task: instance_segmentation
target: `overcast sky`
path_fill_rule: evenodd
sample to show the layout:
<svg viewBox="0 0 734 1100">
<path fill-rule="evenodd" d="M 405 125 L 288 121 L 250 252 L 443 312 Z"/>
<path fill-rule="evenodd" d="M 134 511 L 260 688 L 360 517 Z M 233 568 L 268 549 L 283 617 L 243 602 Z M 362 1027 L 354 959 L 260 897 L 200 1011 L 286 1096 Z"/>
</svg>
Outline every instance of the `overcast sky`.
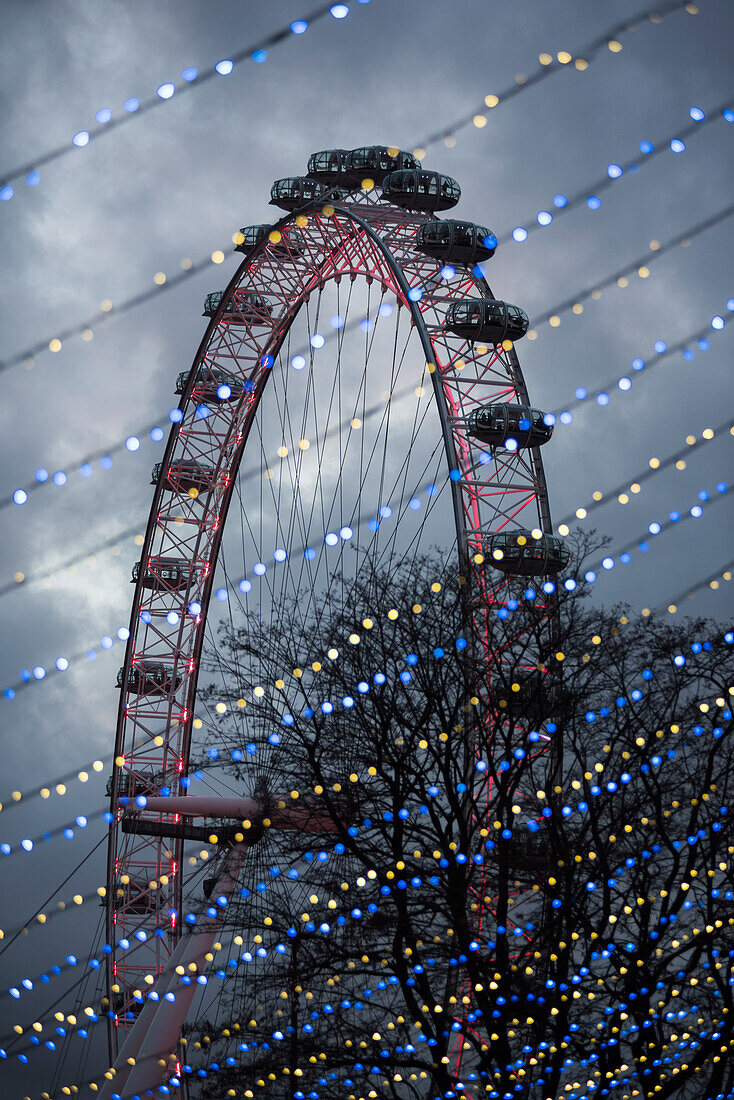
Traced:
<svg viewBox="0 0 734 1100">
<path fill-rule="evenodd" d="M 17 182 L 13 199 L 0 205 L 3 252 L 3 359 L 95 314 L 104 298 L 116 303 L 153 285 L 154 276 L 231 246 L 231 232 L 248 223 L 273 220 L 268 194 L 272 179 L 304 171 L 310 151 L 382 142 L 410 149 L 537 66 L 540 52 L 578 51 L 605 29 L 639 9 L 633 0 L 520 0 L 505 4 L 476 0 L 373 0 L 274 47 L 263 65 L 248 62 L 42 169 L 38 186 Z M 116 454 L 111 470 L 78 473 L 82 456 L 118 443 L 171 408 L 174 375 L 189 366 L 203 329 L 201 301 L 235 271 L 229 251 L 225 263 L 98 327 L 90 343 L 76 339 L 2 375 L 0 497 L 29 481 L 38 467 L 69 473 L 64 487 L 44 486 L 23 506 L 4 509 L 0 583 L 41 572 L 133 525 L 143 532 L 152 491 L 147 473 L 163 449 L 144 435 L 139 452 Z M 623 37 L 621 53 L 604 50 L 585 73 L 569 66 L 490 112 L 487 126 L 460 130 L 454 147 L 430 147 L 425 164 L 457 177 L 464 193 L 457 214 L 489 225 L 497 234 L 531 224 L 557 193 L 574 194 L 639 153 L 640 142 L 671 137 L 690 122 L 689 110 L 734 102 L 734 8 L 723 0 L 701 0 L 699 15 L 677 13 Z M 28 162 L 92 125 L 100 107 L 118 113 L 129 96 L 146 97 L 191 65 L 204 69 L 306 13 L 301 3 L 209 1 L 4 0 L 1 128 L 4 169 Z M 75 572 L 1 597 L 0 687 L 17 682 L 20 671 L 95 647 L 99 656 L 3 701 L 2 801 L 112 750 L 121 645 L 100 653 L 100 640 L 127 622 L 136 549 L 130 537 Z M 600 209 L 579 208 L 526 240 L 500 247 L 487 272 L 496 293 L 535 315 L 568 298 L 728 205 L 734 164 L 734 127 L 720 118 L 691 137 L 683 154 L 666 153 L 605 191 Z M 534 404 L 546 409 L 562 408 L 580 385 L 590 389 L 630 371 L 633 357 L 651 357 L 656 339 L 671 344 L 706 326 L 734 294 L 734 217 L 650 265 L 650 276 L 610 290 L 518 348 Z M 731 413 L 732 324 L 690 363 L 674 355 L 604 407 L 582 408 L 543 453 L 556 520 L 667 455 Z M 653 608 L 725 564 L 731 554 L 731 503 L 726 498 L 599 581 L 596 599 Z M 675 509 L 688 512 L 698 494 L 731 476 L 731 436 L 723 434 L 692 455 L 685 470 L 662 473 L 625 507 L 612 503 L 593 516 L 617 548 Z M 72 841 L 56 840 L 1 867 L 5 929 L 23 922 L 102 835 L 98 822 Z M 74 952 L 82 957 L 100 911 L 90 908 L 22 940 L 0 960 L 1 989 Z M 102 807 L 103 779 L 65 796 L 0 815 L 0 840 L 15 842 Z M 52 1081 L 53 1055 L 46 1053 L 12 1069 L 12 1096 L 36 1095 Z M 20 1003 L 0 1000 L 0 1033 L 44 1010 L 55 990 L 51 988 Z M 689 600 L 685 610 L 727 622 L 732 610 L 731 586 Z M 59 897 L 103 882 L 103 846 Z M 71 1060 L 61 1080 L 72 1080 L 79 1063 Z"/>
</svg>

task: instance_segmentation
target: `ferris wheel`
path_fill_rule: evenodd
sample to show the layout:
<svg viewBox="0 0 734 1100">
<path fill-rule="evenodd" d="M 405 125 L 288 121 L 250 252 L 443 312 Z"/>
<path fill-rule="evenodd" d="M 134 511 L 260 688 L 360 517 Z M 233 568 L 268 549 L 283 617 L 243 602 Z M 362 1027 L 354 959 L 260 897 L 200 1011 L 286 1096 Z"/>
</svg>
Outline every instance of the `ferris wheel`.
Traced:
<svg viewBox="0 0 734 1100">
<path fill-rule="evenodd" d="M 523 310 L 493 296 L 479 265 L 491 258 L 498 242 L 484 225 L 441 217 L 461 198 L 459 185 L 395 148 L 375 147 L 314 153 L 305 176 L 277 180 L 270 202 L 286 212 L 275 224 L 249 226 L 236 235 L 243 259 L 225 290 L 207 295 L 203 314 L 210 320 L 190 371 L 178 376 L 179 410 L 162 461 L 153 470 L 154 495 L 139 564 L 125 662 L 119 674 L 120 703 L 110 795 L 112 812 L 107 875 L 107 1010 L 111 1056 L 118 1071 L 101 1096 L 133 1095 L 176 1073 L 175 1049 L 187 1009 L 203 988 L 190 975 L 213 948 L 223 911 L 239 888 L 240 871 L 251 857 L 243 825 L 256 827 L 264 812 L 263 781 L 277 773 L 278 731 L 263 745 L 252 742 L 249 717 L 262 695 L 283 688 L 259 683 L 256 667 L 234 667 L 223 651 L 222 634 L 254 614 L 277 636 L 306 626 L 324 599 L 341 594 L 371 565 L 385 569 L 438 545 L 467 590 L 466 608 L 480 645 L 493 649 L 490 615 L 506 598 L 516 576 L 547 578 L 568 564 L 569 552 L 552 528 L 540 449 L 553 434 L 542 411 L 531 406 L 514 345 L 528 330 Z M 272 828 L 329 831 L 330 824 L 287 808 L 268 811 Z M 212 690 L 196 695 L 199 683 L 224 684 L 229 676 L 241 685 L 241 698 L 216 705 Z M 219 721 L 229 728 L 227 768 L 214 732 Z M 192 895 L 209 898 L 197 923 Z M 191 855 L 195 843 L 208 845 L 205 854 Z"/>
</svg>

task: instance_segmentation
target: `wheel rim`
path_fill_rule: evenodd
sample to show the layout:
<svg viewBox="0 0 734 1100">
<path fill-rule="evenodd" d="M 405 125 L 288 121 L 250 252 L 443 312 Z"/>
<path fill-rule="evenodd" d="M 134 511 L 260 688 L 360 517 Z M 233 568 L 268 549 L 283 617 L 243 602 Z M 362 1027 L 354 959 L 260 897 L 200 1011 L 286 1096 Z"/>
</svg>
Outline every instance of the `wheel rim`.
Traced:
<svg viewBox="0 0 734 1100">
<path fill-rule="evenodd" d="M 483 556 L 486 534 L 508 526 L 534 526 L 550 534 L 551 524 L 541 458 L 538 449 L 481 460 L 492 450 L 469 437 L 466 425 L 470 410 L 491 399 L 528 404 L 528 396 L 515 350 L 470 344 L 445 332 L 441 322 L 449 303 L 465 296 L 493 296 L 479 272 L 457 267 L 455 277 L 440 278 L 441 264 L 413 250 L 414 233 L 429 217 L 379 205 L 368 195 L 323 208 L 323 200 L 285 217 L 274 228 L 282 241 L 263 241 L 247 255 L 231 281 L 201 343 L 180 405 L 181 421 L 172 428 L 151 510 L 131 615 L 131 631 L 123 670 L 111 800 L 116 819 L 111 829 L 108 863 L 108 995 L 117 1012 L 109 1027 L 113 1057 L 121 1034 L 133 1022 L 124 1015 L 134 1004 L 133 992 L 147 990 L 146 978 L 163 972 L 179 930 L 184 892 L 183 843 L 121 833 L 119 796 L 153 793 L 162 787 L 185 794 L 202 652 L 225 523 L 238 483 L 237 476 L 269 378 L 276 372 L 294 322 L 309 296 L 337 278 L 364 279 L 384 287 L 410 319 L 423 359 L 419 384 L 428 373 L 438 414 L 444 461 L 454 476 L 447 481 L 461 572 L 471 596 L 469 613 L 482 644 L 491 647 L 490 611 L 505 599 L 508 580 L 488 570 Z M 195 376 L 203 363 L 245 380 L 248 391 L 237 401 L 210 402 L 210 416 L 196 416 L 203 402 Z M 144 576 L 162 557 L 188 563 L 189 581 L 184 589 L 147 590 Z M 274 303 L 270 318 L 262 311 L 243 325 L 225 321 L 226 302 L 236 290 L 256 293 Z M 202 488 L 193 494 L 170 493 L 171 480 L 192 461 L 215 474 L 200 481 Z M 149 695 L 136 694 L 134 687 L 142 662 L 163 665 L 174 673 Z M 150 901 L 130 907 L 128 891 L 116 896 L 126 875 Z M 284 244 L 297 230 L 298 247 L 290 252 Z M 185 610 L 193 604 L 201 608 L 195 615 Z M 549 604 L 548 621 L 552 630 L 553 611 Z M 121 938 L 133 946 L 119 948 Z"/>
</svg>

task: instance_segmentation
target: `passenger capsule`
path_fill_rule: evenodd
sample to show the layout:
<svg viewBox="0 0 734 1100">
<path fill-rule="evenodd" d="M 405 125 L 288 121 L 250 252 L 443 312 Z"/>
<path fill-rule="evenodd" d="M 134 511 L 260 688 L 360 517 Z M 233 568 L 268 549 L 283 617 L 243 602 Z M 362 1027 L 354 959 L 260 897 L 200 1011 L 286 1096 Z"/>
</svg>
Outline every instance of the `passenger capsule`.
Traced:
<svg viewBox="0 0 734 1100">
<path fill-rule="evenodd" d="M 493 446 L 504 447 L 510 441 L 510 449 L 515 449 L 540 446 L 547 442 L 553 434 L 553 426 L 545 423 L 545 414 L 540 410 L 523 405 L 507 403 L 494 403 L 485 405 L 472 411 L 468 417 L 467 430 L 471 436 Z"/>
<path fill-rule="evenodd" d="M 216 469 L 201 465 L 197 460 L 180 460 L 172 462 L 168 470 L 164 486 L 166 490 L 190 495 L 194 490 L 198 493 L 213 487 L 216 480 Z M 156 485 L 160 481 L 165 463 L 159 462 L 153 466 L 151 474 L 151 484 Z"/>
<path fill-rule="evenodd" d="M 537 539 L 528 529 L 501 530 L 486 537 L 484 554 L 485 559 L 490 565 L 504 573 L 522 576 L 542 576 L 555 574 L 568 565 L 571 557 L 571 551 L 559 536 L 543 534 Z"/>
<path fill-rule="evenodd" d="M 371 179 L 378 187 L 382 184 L 386 175 L 391 172 L 402 169 L 420 169 L 420 163 L 411 153 L 378 145 L 358 148 L 351 150 L 348 156 L 347 171 L 353 182 L 359 184 L 366 178 Z"/>
<path fill-rule="evenodd" d="M 144 695 L 166 693 L 177 690 L 182 681 L 182 677 L 176 673 L 175 677 L 171 667 L 163 663 L 151 660 L 143 660 L 131 667 L 128 682 L 128 691 L 132 694 Z M 120 668 L 117 675 L 117 686 L 122 688 L 124 680 L 124 669 Z"/>
<path fill-rule="evenodd" d="M 269 254 L 278 258 L 283 258 L 300 255 L 303 250 L 303 236 L 297 226 L 290 225 L 279 230 L 281 238 L 279 242 L 269 242 L 267 249 Z M 264 240 L 268 239 L 274 228 L 272 224 L 261 224 L 244 227 L 239 230 L 243 240 L 235 246 L 234 252 L 248 253 Z"/>
<path fill-rule="evenodd" d="M 307 168 L 307 177 L 332 186 L 346 183 L 348 174 L 350 151 L 343 149 L 331 149 L 313 153 L 309 158 Z"/>
<path fill-rule="evenodd" d="M 143 588 L 158 591 L 178 591 L 187 587 L 195 575 L 190 563 L 184 559 L 180 559 L 160 557 L 153 557 L 148 560 L 148 564 L 143 573 Z M 137 582 L 141 574 L 141 562 L 136 562 L 132 570 L 132 581 Z"/>
<path fill-rule="evenodd" d="M 322 182 L 304 176 L 284 178 L 274 182 L 271 189 L 271 197 L 270 204 L 289 211 L 295 210 L 315 200 L 324 199 L 330 194 L 333 189 Z"/>
<path fill-rule="evenodd" d="M 409 210 L 433 211 L 451 208 L 457 204 L 461 195 L 460 185 L 453 178 L 434 171 L 419 169 L 405 169 L 391 172 L 384 177 L 382 188 L 382 199 Z"/>
<path fill-rule="evenodd" d="M 253 384 L 220 368 L 203 363 L 197 367 L 194 391 L 195 395 L 205 401 L 222 403 L 237 399 L 245 392 L 252 392 Z M 190 372 L 182 372 L 177 375 L 175 393 L 180 395 L 184 393 L 190 376 Z"/>
<path fill-rule="evenodd" d="M 470 298 L 451 303 L 447 308 L 445 322 L 446 329 L 456 335 L 472 341 L 483 341 L 497 345 L 508 339 L 514 342 L 526 335 L 529 323 L 527 314 L 517 306 L 498 300 L 479 298 Z"/>
<path fill-rule="evenodd" d="M 220 323 L 225 323 L 229 325 L 267 323 L 271 318 L 270 303 L 256 292 L 247 290 L 237 290 L 230 296 L 220 317 Z M 224 294 L 223 290 L 206 294 L 203 312 L 203 316 L 213 318 L 216 314 L 221 304 Z"/>
<path fill-rule="evenodd" d="M 497 245 L 497 239 L 487 228 L 474 223 L 448 219 L 427 221 L 419 227 L 415 240 L 415 247 L 417 251 L 430 256 L 441 262 L 460 264 L 470 266 L 488 260 L 494 255 Z"/>
</svg>

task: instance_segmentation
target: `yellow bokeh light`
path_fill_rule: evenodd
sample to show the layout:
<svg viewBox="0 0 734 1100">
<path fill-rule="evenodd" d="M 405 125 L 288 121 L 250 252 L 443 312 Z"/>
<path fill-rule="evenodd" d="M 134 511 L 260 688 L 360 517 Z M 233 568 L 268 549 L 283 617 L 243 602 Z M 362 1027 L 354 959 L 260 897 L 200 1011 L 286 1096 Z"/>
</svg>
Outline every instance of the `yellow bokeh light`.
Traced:
<svg viewBox="0 0 734 1100">
<path fill-rule="evenodd" d="M 212 252 L 211 257 L 212 262 L 216 264 L 220 264 L 224 262 L 225 257 L 224 253 L 220 250 L 216 250 Z"/>
</svg>

